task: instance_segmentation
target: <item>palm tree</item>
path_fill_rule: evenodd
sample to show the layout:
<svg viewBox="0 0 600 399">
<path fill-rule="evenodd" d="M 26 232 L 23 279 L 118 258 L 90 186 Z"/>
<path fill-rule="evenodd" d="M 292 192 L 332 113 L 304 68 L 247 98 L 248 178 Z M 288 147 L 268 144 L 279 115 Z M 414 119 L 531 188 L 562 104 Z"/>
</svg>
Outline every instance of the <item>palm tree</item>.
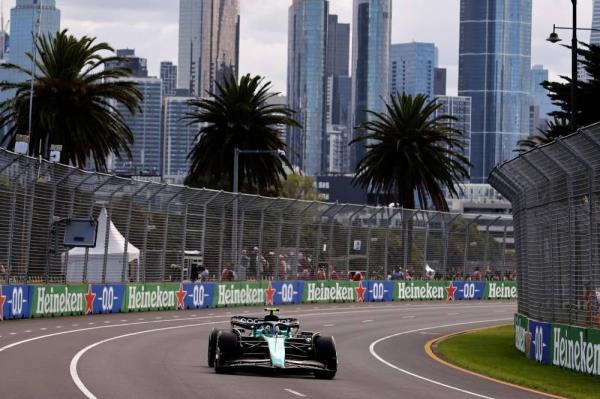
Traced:
<svg viewBox="0 0 600 399">
<path fill-rule="evenodd" d="M 242 150 L 283 151 L 287 147 L 280 137 L 281 126 L 301 126 L 293 118 L 293 111 L 285 106 L 269 104 L 269 100 L 279 93 L 270 93 L 271 83 L 258 76 L 252 76 L 248 74 L 240 78 L 239 83 L 232 74 L 221 83 L 216 83 L 216 93 L 208 93 L 209 97 L 191 100 L 189 103 L 194 109 L 187 118 L 191 124 L 200 123 L 196 144 L 187 157 L 192 161 L 186 184 L 196 186 L 231 190 L 233 174 L 234 152 L 236 148 Z M 266 193 L 279 190 L 281 186 L 281 179 L 287 176 L 282 161 L 292 168 L 286 157 L 273 154 L 241 155 L 239 159 L 239 171 L 240 191 Z"/>
<path fill-rule="evenodd" d="M 461 132 L 451 126 L 451 122 L 456 119 L 447 115 L 435 115 L 441 105 L 423 95 L 414 96 L 403 93 L 390 96 L 390 102 L 386 104 L 386 112 L 366 111 L 371 117 L 369 121 L 359 126 L 366 133 L 350 143 L 367 142 L 367 152 L 357 165 L 354 183 L 366 188 L 395 197 L 398 203 L 405 208 L 415 209 L 415 191 L 421 207 L 426 207 L 428 197 L 436 209 L 442 211 L 448 211 L 448 207 L 444 194 L 444 188 L 448 189 L 451 195 L 457 195 L 455 185 L 468 177 L 469 160 L 462 154 L 463 146 Z"/>
<path fill-rule="evenodd" d="M 555 116 L 552 121 L 546 121 L 546 129 L 538 129 L 538 134 L 531 135 L 524 139 L 517 141 L 518 148 L 514 150 L 520 154 L 528 151 L 534 148 L 551 142 L 560 137 L 570 134 L 571 128 L 569 120 Z"/>
<path fill-rule="evenodd" d="M 127 68 L 106 68 L 109 62 L 122 61 L 122 58 L 113 56 L 104 57 L 101 52 L 115 52 L 108 44 L 86 36 L 77 38 L 64 30 L 55 35 L 42 36 L 36 44 L 38 55 L 36 62 L 36 73 L 34 77 L 31 130 L 29 132 L 29 113 L 32 71 L 14 64 L 3 64 L 2 68 L 28 76 L 28 80 L 15 83 L 4 81 L 0 83 L 0 91 L 14 92 L 14 97 L 0 103 L 0 125 L 8 130 L 3 145 L 13 145 L 17 134 L 29 134 L 30 154 L 47 154 L 49 143 L 62 145 L 61 162 L 83 167 L 91 156 L 97 170 L 106 171 L 106 158 L 111 154 L 131 156 L 130 146 L 133 142 L 133 135 L 116 106 L 119 102 L 132 113 L 139 111 L 139 103 L 144 98 L 133 82 L 119 80 L 131 76 Z M 33 63 L 33 54 L 27 54 Z"/>
</svg>

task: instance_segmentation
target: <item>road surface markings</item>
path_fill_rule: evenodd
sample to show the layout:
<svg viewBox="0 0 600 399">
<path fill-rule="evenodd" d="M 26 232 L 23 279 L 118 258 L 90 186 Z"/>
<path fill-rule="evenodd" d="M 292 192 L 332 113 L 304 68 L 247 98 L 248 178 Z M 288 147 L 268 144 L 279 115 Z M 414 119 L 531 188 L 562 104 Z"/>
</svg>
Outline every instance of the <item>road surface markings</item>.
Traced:
<svg viewBox="0 0 600 399">
<path fill-rule="evenodd" d="M 25 330 L 24 333 L 30 333 L 33 331 L 29 330 Z"/>
<path fill-rule="evenodd" d="M 368 323 L 373 322 L 373 320 L 363 320 L 362 323 Z"/>
<path fill-rule="evenodd" d="M 301 397 L 305 397 L 307 396 L 301 393 L 288 388 L 285 388 L 284 390 L 296 396 Z"/>
<path fill-rule="evenodd" d="M 109 324 L 112 322 L 110 321 L 104 321 L 104 324 Z"/>
<path fill-rule="evenodd" d="M 61 327 L 63 326 L 59 325 L 54 328 L 58 329 L 63 328 Z"/>
<path fill-rule="evenodd" d="M 42 328 L 40 328 L 40 331 L 44 331 L 48 329 L 45 327 Z"/>
<path fill-rule="evenodd" d="M 86 324 L 90 325 L 94 325 L 96 323 L 92 322 L 90 322 Z"/>
<path fill-rule="evenodd" d="M 451 313 L 448 313 L 448 316 L 454 316 L 462 314 L 460 313 L 455 312 Z"/>
<path fill-rule="evenodd" d="M 411 315 L 406 315 L 408 316 L 403 316 L 403 319 L 409 319 L 414 318 L 417 316 Z"/>
<path fill-rule="evenodd" d="M 10 332 L 9 335 L 13 335 L 13 336 L 17 334 L 18 333 L 12 332 Z"/>
<path fill-rule="evenodd" d="M 400 336 L 426 331 L 445 328 L 474 324 L 505 322 L 513 319 L 503 319 L 482 320 L 478 321 L 457 323 L 434 326 L 411 330 L 393 334 L 380 338 L 372 342 L 369 347 L 369 350 L 372 356 L 385 365 L 402 373 L 433 384 L 479 398 L 486 399 L 494 399 L 493 397 L 487 396 L 460 388 L 455 386 L 449 385 L 433 379 L 428 378 L 418 374 L 413 373 L 407 370 L 397 366 L 387 361 L 375 352 L 374 348 L 378 343 Z"/>
<path fill-rule="evenodd" d="M 324 327 L 332 327 L 336 324 L 324 324 Z"/>
<path fill-rule="evenodd" d="M 145 320 L 143 319 L 145 318 L 139 318 L 136 320 L 141 321 Z"/>
</svg>

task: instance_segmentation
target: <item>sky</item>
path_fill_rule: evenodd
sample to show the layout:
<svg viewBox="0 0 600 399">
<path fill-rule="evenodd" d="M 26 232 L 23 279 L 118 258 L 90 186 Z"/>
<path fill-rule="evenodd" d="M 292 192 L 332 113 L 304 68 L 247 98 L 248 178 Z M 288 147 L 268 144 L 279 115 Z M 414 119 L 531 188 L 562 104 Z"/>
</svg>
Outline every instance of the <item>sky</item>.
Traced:
<svg viewBox="0 0 600 399">
<path fill-rule="evenodd" d="M 115 48 L 134 48 L 137 55 L 147 58 L 150 75 L 159 75 L 160 61 L 167 60 L 177 63 L 178 31 L 178 0 L 56 0 L 57 6 L 61 11 L 61 29 L 69 29 L 73 34 L 93 36 L 108 43 Z M 287 60 L 287 24 L 288 8 L 293 0 L 240 0 L 241 16 L 240 72 L 263 75 L 272 82 L 275 90 L 284 93 L 286 88 Z M 392 43 L 416 41 L 436 43 L 439 50 L 439 66 L 448 69 L 448 94 L 453 95 L 457 94 L 459 33 L 459 0 L 392 0 Z M 542 64 L 549 69 L 551 79 L 558 79 L 558 75 L 570 75 L 570 54 L 568 50 L 558 45 L 546 41 L 554 23 L 558 26 L 571 26 L 571 0 L 533 0 L 532 53 L 532 64 Z M 330 0 L 330 13 L 339 14 L 341 22 L 352 22 L 352 0 Z M 579 27 L 591 27 L 592 0 L 579 0 Z M 14 6 L 16 0 L 4 0 L 5 19 L 8 19 L 8 10 Z M 579 32 L 581 41 L 589 41 L 589 32 Z M 570 39 L 571 32 L 559 31 L 563 39 Z"/>
</svg>

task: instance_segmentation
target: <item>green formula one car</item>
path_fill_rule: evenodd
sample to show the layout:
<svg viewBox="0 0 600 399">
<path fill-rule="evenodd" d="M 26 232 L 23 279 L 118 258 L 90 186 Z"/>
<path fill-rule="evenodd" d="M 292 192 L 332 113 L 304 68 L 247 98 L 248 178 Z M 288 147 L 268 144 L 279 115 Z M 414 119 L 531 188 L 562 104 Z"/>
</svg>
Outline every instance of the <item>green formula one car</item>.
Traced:
<svg viewBox="0 0 600 399">
<path fill-rule="evenodd" d="M 214 329 L 210 332 L 208 347 L 208 366 L 214 368 L 217 373 L 239 370 L 249 370 L 255 368 L 260 368 L 295 374 L 312 373 L 315 377 L 323 379 L 333 379 L 337 371 L 337 354 L 333 337 L 323 336 L 316 332 L 299 331 L 300 326 L 298 320 L 293 318 L 281 318 L 274 314 L 279 309 L 267 308 L 268 314 L 262 317 L 235 316 L 231 318 L 231 330 L 220 330 Z"/>
</svg>

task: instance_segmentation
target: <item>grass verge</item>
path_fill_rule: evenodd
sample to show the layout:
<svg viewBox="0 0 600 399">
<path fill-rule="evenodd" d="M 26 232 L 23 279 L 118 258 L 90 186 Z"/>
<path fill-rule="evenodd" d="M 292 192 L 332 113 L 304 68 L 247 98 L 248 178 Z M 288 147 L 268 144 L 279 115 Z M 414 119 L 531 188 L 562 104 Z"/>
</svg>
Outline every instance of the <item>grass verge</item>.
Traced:
<svg viewBox="0 0 600 399">
<path fill-rule="evenodd" d="M 577 399 L 600 398 L 600 378 L 582 374 L 576 373 L 553 366 L 539 364 L 525 357 L 515 349 L 513 341 L 514 326 L 504 326 L 457 335 L 438 342 L 434 350 L 441 358 L 460 367 L 470 370 L 504 381 L 565 397 Z"/>
</svg>

